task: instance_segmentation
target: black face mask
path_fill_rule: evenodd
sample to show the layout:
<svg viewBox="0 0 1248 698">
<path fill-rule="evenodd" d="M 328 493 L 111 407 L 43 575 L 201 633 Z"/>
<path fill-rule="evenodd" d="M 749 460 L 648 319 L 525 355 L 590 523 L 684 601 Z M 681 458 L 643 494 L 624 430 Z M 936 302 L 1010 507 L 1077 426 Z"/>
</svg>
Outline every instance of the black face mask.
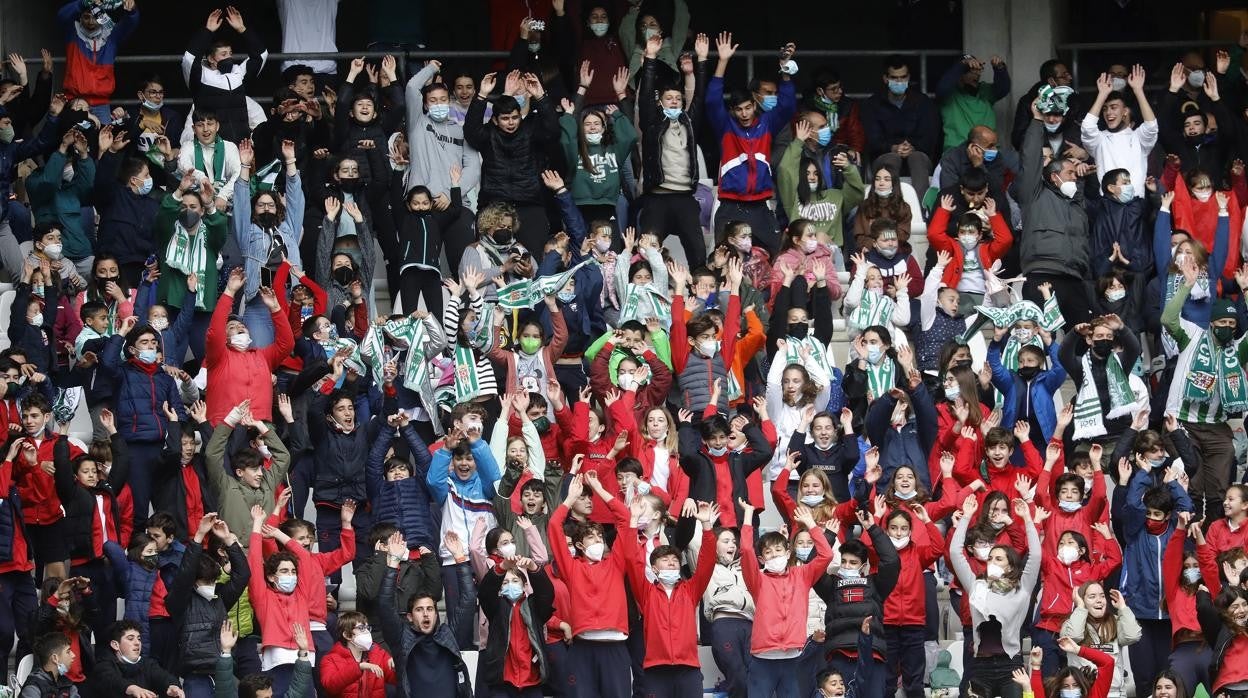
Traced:
<svg viewBox="0 0 1248 698">
<path fill-rule="evenodd" d="M 1213 335 L 1220 345 L 1227 345 L 1234 339 L 1235 327 L 1218 326 L 1211 329 Z"/>
<path fill-rule="evenodd" d="M 973 363 L 971 359 L 960 360 L 955 362 L 955 367 L 964 367 L 968 368 L 972 367 L 972 363 Z"/>
<path fill-rule="evenodd" d="M 1030 366 L 1026 367 L 1018 367 L 1017 372 L 1018 376 L 1024 380 L 1029 381 L 1033 379 L 1038 375 L 1040 368 L 1036 366 Z"/>
<path fill-rule="evenodd" d="M 354 178 L 343 178 L 338 180 L 339 188 L 345 193 L 355 194 L 360 191 L 362 187 L 362 183 L 358 177 Z"/>
<path fill-rule="evenodd" d="M 810 326 L 803 322 L 788 323 L 788 332 L 789 336 L 799 339 L 803 339 L 807 336 Z"/>
<path fill-rule="evenodd" d="M 119 277 L 96 277 L 95 279 L 96 287 L 101 294 L 106 292 L 107 285 L 111 282 L 116 283 L 119 281 Z"/>
<path fill-rule="evenodd" d="M 254 215 L 253 219 L 256 224 L 262 228 L 268 229 L 277 228 L 279 221 L 277 214 L 273 212 L 265 212 Z"/>
<path fill-rule="evenodd" d="M 1092 350 L 1099 358 L 1107 358 L 1111 354 L 1113 346 L 1113 340 L 1107 339 L 1103 339 L 1099 340 L 1095 340 L 1092 345 Z"/>
<path fill-rule="evenodd" d="M 347 267 L 339 267 L 333 270 L 331 275 L 335 282 L 345 287 L 355 280 L 355 272 L 351 267 Z"/>
<path fill-rule="evenodd" d="M 178 222 L 186 231 L 191 232 L 195 231 L 198 227 L 201 219 L 201 213 L 189 209 L 185 209 L 179 214 Z"/>
<path fill-rule="evenodd" d="M 499 229 L 492 234 L 492 238 L 497 245 L 504 246 L 510 245 L 514 241 L 514 236 L 511 230 L 507 229 Z"/>
<path fill-rule="evenodd" d="M 242 63 L 246 58 L 246 56 L 231 56 L 217 61 L 216 68 L 220 73 L 225 74 L 231 72 L 234 67 Z"/>
</svg>

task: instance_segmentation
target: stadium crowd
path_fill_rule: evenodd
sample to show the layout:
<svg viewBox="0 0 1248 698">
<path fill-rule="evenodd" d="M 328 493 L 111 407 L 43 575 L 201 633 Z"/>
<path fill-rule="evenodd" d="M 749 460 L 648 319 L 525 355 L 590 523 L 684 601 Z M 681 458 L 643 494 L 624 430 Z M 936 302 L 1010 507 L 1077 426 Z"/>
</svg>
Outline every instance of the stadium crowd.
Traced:
<svg viewBox="0 0 1248 698">
<path fill-rule="evenodd" d="M 1000 57 L 962 56 L 925 95 L 904 55 L 885 59 L 871 97 L 850 99 L 834 66 L 816 66 L 789 43 L 745 85 L 725 80 L 737 47 L 730 32 L 692 35 L 685 0 L 595 4 L 519 20 L 499 69 L 481 76 L 397 55 L 270 65 L 267 45 L 234 6 L 212 11 L 188 39 L 180 66 L 119 86 L 114 64 L 140 20 L 141 0 L 73 0 L 59 8 L 65 68 L 11 54 L 0 87 L 0 279 L 8 284 L 7 348 L 0 352 L 0 418 L 8 432 L 0 474 L 0 667 L 28 656 L 20 698 L 702 696 L 707 653 L 723 678 L 711 691 L 731 698 L 954 695 L 1059 698 L 1248 696 L 1248 486 L 1239 483 L 1248 447 L 1230 424 L 1248 410 L 1248 178 L 1248 31 L 1238 45 L 1177 55 L 1164 66 L 1094 65 L 1095 89 L 1077 92 L 1061 59 L 1023 68 L 1038 79 L 1000 124 L 995 113 L 1017 77 Z M 333 52 L 334 0 L 280 0 L 284 50 Z M 961 632 L 960 676 L 941 644 L 942 624 Z M 195 101 L 186 111 L 164 104 L 171 83 L 182 80 Z M 264 70 L 282 75 L 272 96 L 250 93 Z"/>
</svg>

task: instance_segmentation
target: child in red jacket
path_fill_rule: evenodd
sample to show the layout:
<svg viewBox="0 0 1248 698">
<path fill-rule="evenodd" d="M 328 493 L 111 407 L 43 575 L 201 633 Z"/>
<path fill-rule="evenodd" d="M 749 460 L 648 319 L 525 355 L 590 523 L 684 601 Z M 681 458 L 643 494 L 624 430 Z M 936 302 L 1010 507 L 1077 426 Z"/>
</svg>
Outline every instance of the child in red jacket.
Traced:
<svg viewBox="0 0 1248 698">
<path fill-rule="evenodd" d="M 284 695 L 293 675 L 298 650 L 291 627 L 299 624 L 309 636 L 309 614 L 318 594 L 324 600 L 324 579 L 315 576 L 311 555 L 296 543 L 264 560 L 263 555 L 262 533 L 277 537 L 283 545 L 290 541 L 288 537 L 264 523 L 268 514 L 258 505 L 251 508 L 253 525 L 248 548 L 248 561 L 252 572 L 248 587 L 249 597 L 261 630 L 261 668 L 272 678 L 275 695 Z"/>
<path fill-rule="evenodd" d="M 678 698 L 702 694 L 702 680 L 696 632 L 699 604 L 714 571 L 716 548 L 712 526 L 718 512 L 718 506 L 699 501 L 696 517 L 702 524 L 702 542 L 693 578 L 685 581 L 680 574 L 681 554 L 675 546 L 659 545 L 648 556 L 649 564 L 656 581 L 650 582 L 645 573 L 645 548 L 638 544 L 636 537 L 623 532 L 617 539 L 621 554 L 631 559 L 627 569 L 629 582 L 644 621 L 645 651 L 644 667 L 646 696 Z"/>
<path fill-rule="evenodd" d="M 1035 446 L 1029 439 L 1030 427 L 1026 422 L 1015 423 L 1014 434 L 1001 427 L 992 427 L 983 438 L 984 470 L 987 474 L 986 483 L 988 491 L 999 491 L 1011 497 L 1015 495 L 1019 476 L 1024 476 L 1034 482 L 1044 465 Z M 980 460 L 974 456 L 980 436 L 979 428 L 964 427 L 955 446 L 957 454 L 954 475 L 960 484 L 967 485 L 981 477 Z M 1021 449 L 1025 465 L 1022 469 L 1011 465 L 1016 447 Z"/>
<path fill-rule="evenodd" d="M 1097 669 L 1089 674 L 1083 670 L 1066 667 L 1054 675 L 1047 672 L 1042 674 L 1043 661 L 1051 652 L 1046 653 L 1039 646 L 1031 649 L 1031 684 L 1030 689 L 1035 696 L 1052 696 L 1064 691 L 1076 691 L 1078 695 L 1090 698 L 1107 698 L 1114 677 L 1115 665 L 1113 657 L 1096 649 L 1080 646 L 1071 638 L 1061 638 L 1056 645 L 1063 652 L 1076 655 L 1093 663 Z M 1041 677 L 1045 675 L 1053 676 L 1047 682 Z M 1052 688 L 1046 692 L 1046 684 Z"/>
<path fill-rule="evenodd" d="M 987 215 L 987 222 L 975 212 L 964 213 L 957 221 L 956 238 L 947 235 L 949 216 L 955 209 L 953 195 L 943 195 L 940 200 L 941 206 L 934 213 L 929 228 L 933 232 L 928 242 L 935 251 L 944 251 L 952 256 L 952 263 L 946 266 L 942 280 L 944 285 L 959 291 L 960 306 L 959 311 L 964 314 L 972 314 L 975 306 L 983 303 L 986 293 L 985 272 L 1010 249 L 1013 240 L 1009 224 L 997 210 L 995 200 L 989 197 L 985 200 L 984 211 Z M 986 239 L 984 234 L 990 226 L 992 236 Z"/>
<path fill-rule="evenodd" d="M 336 629 L 337 640 L 330 651 L 322 659 L 319 673 L 321 685 L 326 695 L 332 698 L 385 698 L 387 685 L 394 686 L 398 684 L 391 655 L 384 649 L 374 643 L 367 616 L 357 611 L 348 611 L 339 616 Z"/>
<path fill-rule="evenodd" d="M 1216 555 L 1229 550 L 1248 547 L 1248 495 L 1248 485 L 1234 484 L 1226 489 L 1223 502 L 1223 512 L 1226 518 L 1213 521 L 1206 535 L 1209 545 Z"/>
<path fill-rule="evenodd" d="M 627 561 L 623 554 L 607 555 L 602 525 L 588 521 L 577 525 L 570 535 L 578 554 L 574 558 L 566 546 L 557 542 L 565 540 L 564 525 L 571 507 L 581 496 L 587 483 L 606 504 L 616 512 L 617 520 L 628 519 L 629 513 L 603 486 L 594 472 L 572 478 L 565 501 L 552 513 L 548 526 L 551 557 L 567 586 L 572 603 L 568 610 L 559 609 L 559 613 L 571 626 L 574 638 L 567 654 L 569 682 L 578 695 L 591 695 L 609 698 L 628 698 L 631 694 L 631 661 L 626 644 L 628 628 L 627 607 L 624 585 Z"/>
<path fill-rule="evenodd" d="M 884 522 L 886 530 L 899 557 L 901 571 L 896 585 L 885 601 L 884 618 L 888 649 L 884 689 L 890 694 L 895 693 L 899 676 L 903 679 L 903 689 L 907 698 L 921 698 L 924 694 L 926 619 L 926 583 L 923 572 L 944 554 L 944 539 L 923 506 L 917 503 L 910 505 L 910 511 L 899 509 L 888 514 Z M 872 539 L 864 534 L 863 541 L 870 546 Z"/>
<path fill-rule="evenodd" d="M 1045 464 L 1035 487 L 1035 504 L 1048 511 L 1049 515 L 1042 530 L 1045 555 L 1050 557 L 1057 553 L 1059 537 L 1066 531 L 1076 531 L 1086 538 L 1091 536 L 1092 526 L 1100 521 L 1107 507 L 1105 479 L 1101 464 L 1103 450 L 1100 444 L 1093 444 L 1087 453 L 1093 470 L 1091 492 L 1085 492 L 1085 482 L 1081 476 L 1073 472 L 1063 473 L 1056 478 L 1057 501 L 1053 499 L 1054 491 L 1051 479 L 1054 466 L 1062 457 L 1062 447 L 1059 441 L 1051 441 L 1047 447 Z M 1086 505 L 1083 501 L 1086 493 L 1088 497 Z"/>
<path fill-rule="evenodd" d="M 777 532 L 766 533 L 759 542 L 765 566 L 760 570 L 754 544 L 754 506 L 740 498 L 737 505 L 743 510 L 743 525 L 741 530 L 742 570 L 746 586 L 755 602 L 755 618 L 751 639 L 751 663 L 748 680 L 750 696 L 797 696 L 799 659 L 806 644 L 809 595 L 816 581 L 825 574 L 832 559 L 832 550 L 824 535 L 812 535 L 816 556 L 809 565 L 791 566 L 792 555 L 788 538 Z M 793 515 L 795 520 L 813 531 L 819 529 L 808 507 L 798 506 Z"/>
<path fill-rule="evenodd" d="M 1083 534 L 1072 530 L 1063 531 L 1058 537 L 1055 554 L 1045 554 L 1041 561 L 1041 575 L 1042 591 L 1037 602 L 1039 617 L 1032 634 L 1033 642 L 1038 646 L 1047 650 L 1045 660 L 1045 675 L 1052 675 L 1059 667 L 1060 656 L 1056 651 L 1058 638 L 1062 624 L 1075 608 L 1073 597 L 1075 588 L 1088 581 L 1102 581 L 1123 562 L 1121 550 L 1108 525 L 1097 523 L 1093 528 L 1100 540 L 1089 541 Z"/>
</svg>

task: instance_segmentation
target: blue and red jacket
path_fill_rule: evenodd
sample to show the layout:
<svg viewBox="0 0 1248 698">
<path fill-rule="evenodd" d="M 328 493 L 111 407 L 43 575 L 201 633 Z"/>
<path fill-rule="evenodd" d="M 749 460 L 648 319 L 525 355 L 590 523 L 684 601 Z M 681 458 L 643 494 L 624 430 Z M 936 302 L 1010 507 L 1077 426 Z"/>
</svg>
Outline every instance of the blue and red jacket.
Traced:
<svg viewBox="0 0 1248 698">
<path fill-rule="evenodd" d="M 706 101 L 706 117 L 721 140 L 719 195 L 720 200 L 749 201 L 764 201 L 773 198 L 773 178 L 769 160 L 774 136 L 792 120 L 796 110 L 795 85 L 789 80 L 779 81 L 776 107 L 769 111 L 758 108 L 755 123 L 747 128 L 743 127 L 730 114 L 724 99 L 723 78 L 712 77 L 708 86 Z"/>
<path fill-rule="evenodd" d="M 81 97 L 93 106 L 107 104 L 115 88 L 115 76 L 114 65 L 120 43 L 130 35 L 138 25 L 139 13 L 137 9 L 130 12 L 118 11 L 119 18 L 112 27 L 102 29 L 98 36 L 89 38 L 81 31 L 77 21 L 84 9 L 84 3 L 79 0 L 72 0 L 58 10 L 58 21 L 62 28 L 67 45 L 64 91 L 71 99 Z"/>
</svg>

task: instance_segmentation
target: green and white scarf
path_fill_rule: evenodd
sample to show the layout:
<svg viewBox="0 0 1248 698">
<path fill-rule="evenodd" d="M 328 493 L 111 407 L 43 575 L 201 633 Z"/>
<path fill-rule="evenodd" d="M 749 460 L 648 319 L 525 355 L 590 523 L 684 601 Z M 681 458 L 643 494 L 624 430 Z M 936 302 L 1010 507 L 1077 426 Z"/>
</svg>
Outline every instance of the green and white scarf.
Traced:
<svg viewBox="0 0 1248 698">
<path fill-rule="evenodd" d="M 1083 378 L 1074 404 L 1074 423 L 1075 429 L 1073 438 L 1076 440 L 1099 437 L 1107 433 L 1104 424 L 1104 418 L 1114 419 L 1131 414 L 1136 406 L 1137 396 L 1116 352 L 1106 362 L 1106 375 L 1110 400 L 1110 409 L 1107 415 L 1102 416 L 1100 398 L 1093 375 L 1091 352 L 1087 351 L 1081 359 Z"/>
<path fill-rule="evenodd" d="M 274 190 L 283 162 L 279 159 L 274 159 L 272 162 L 256 170 L 252 178 L 249 182 L 250 191 L 253 196 L 259 192 L 270 192 Z"/>
<path fill-rule="evenodd" d="M 671 299 L 657 290 L 651 284 L 641 285 L 630 283 L 626 287 L 625 299 L 619 315 L 619 324 L 629 320 L 637 320 L 644 323 L 649 317 L 641 317 L 643 297 L 648 299 L 656 317 L 664 328 L 670 328 L 672 322 L 671 305 Z"/>
<path fill-rule="evenodd" d="M 201 220 L 194 233 L 188 232 L 179 221 L 175 221 L 173 234 L 170 238 L 165 251 L 164 260 L 167 265 L 188 277 L 192 274 L 196 275 L 202 285 L 209 277 L 209 257 L 206 243 L 207 237 L 207 227 Z M 207 295 L 199 292 L 196 296 L 196 310 L 209 310 Z"/>
<path fill-rule="evenodd" d="M 859 305 L 849 315 L 848 322 L 851 329 L 861 331 L 868 327 L 880 325 L 887 327 L 895 309 L 895 301 L 882 293 L 878 295 L 864 289 Z"/>
<path fill-rule="evenodd" d="M 810 361 L 819 366 L 828 378 L 832 377 L 832 368 L 827 353 L 827 348 L 815 338 L 810 336 L 800 339 L 791 336 L 786 338 L 786 349 L 784 359 L 786 366 L 795 364 L 802 365 L 807 363 L 801 354 L 801 348 L 806 347 L 809 352 Z"/>
<path fill-rule="evenodd" d="M 1196 347 L 1191 356 L 1191 360 L 1185 381 L 1183 396 L 1184 401 L 1206 403 L 1213 397 L 1215 389 L 1222 410 L 1227 413 L 1241 412 L 1248 409 L 1248 390 L 1245 385 L 1245 374 L 1238 361 L 1238 342 L 1232 342 L 1221 348 L 1215 347 L 1210 333 L 1204 331 L 1196 342 Z"/>
<path fill-rule="evenodd" d="M 1188 296 L 1188 300 L 1206 300 L 1210 298 L 1210 281 L 1207 269 L 1201 268 L 1198 272 L 1197 280 Z M 1181 274 L 1172 272 L 1167 275 L 1164 292 L 1163 307 L 1175 296 L 1183 278 Z M 1163 327 L 1161 335 L 1162 346 L 1166 357 L 1173 358 L 1177 356 L 1181 350 L 1177 342 L 1171 335 L 1168 330 Z"/>
<path fill-rule="evenodd" d="M 565 285 L 577 271 L 593 260 L 586 259 L 578 264 L 558 274 L 531 279 L 520 279 L 497 289 L 497 303 L 499 307 L 508 310 L 528 309 L 534 307 L 546 297 L 555 293 Z"/>
<path fill-rule="evenodd" d="M 215 190 L 220 192 L 225 181 L 224 172 L 225 149 L 222 138 L 218 134 L 213 144 L 214 152 L 211 173 L 206 166 L 203 149 L 204 147 L 196 137 L 194 141 L 194 168 L 203 173 L 211 179 Z"/>
<path fill-rule="evenodd" d="M 380 386 L 384 381 L 383 375 L 385 356 L 383 333 L 407 345 L 406 356 L 403 371 L 404 385 L 414 391 L 419 391 L 428 381 L 429 364 L 425 355 L 424 348 L 428 342 L 428 334 L 423 322 L 410 317 L 406 317 L 387 321 L 380 326 L 372 325 L 364 338 L 364 354 L 373 370 L 375 380 Z M 361 355 L 353 341 L 341 339 L 338 342 L 339 348 L 350 347 L 357 349 L 353 357 L 358 361 Z"/>
<path fill-rule="evenodd" d="M 456 344 L 454 349 L 455 369 L 455 379 L 454 383 L 456 404 L 469 401 L 480 395 L 480 383 L 477 368 L 475 355 L 472 348 Z"/>
<path fill-rule="evenodd" d="M 873 365 L 868 361 L 866 369 L 868 388 L 868 402 L 879 398 L 896 386 L 895 381 L 896 365 L 890 357 L 886 355 L 881 358 L 879 365 Z"/>
</svg>

